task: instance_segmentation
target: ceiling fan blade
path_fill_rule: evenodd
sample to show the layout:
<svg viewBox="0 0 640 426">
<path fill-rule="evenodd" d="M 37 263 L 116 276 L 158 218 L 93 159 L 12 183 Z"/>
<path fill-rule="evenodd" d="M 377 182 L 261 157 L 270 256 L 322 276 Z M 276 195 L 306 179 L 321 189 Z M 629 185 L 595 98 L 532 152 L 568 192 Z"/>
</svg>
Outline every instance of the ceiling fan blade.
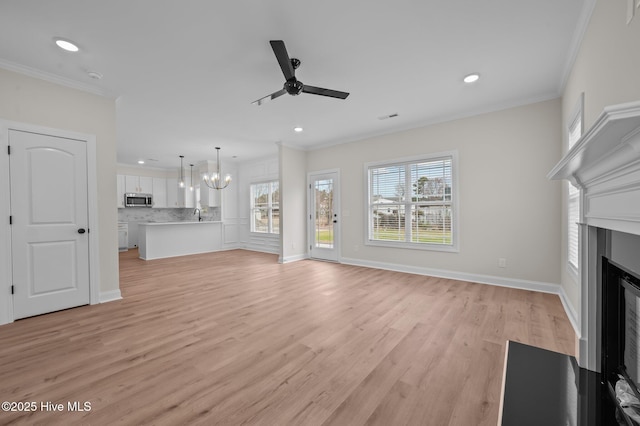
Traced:
<svg viewBox="0 0 640 426">
<path fill-rule="evenodd" d="M 325 96 L 342 99 L 346 99 L 349 95 L 349 93 L 328 89 L 311 86 L 305 85 L 304 86 L 301 92 Z"/>
<path fill-rule="evenodd" d="M 289 80 L 295 78 L 294 68 L 293 67 L 285 46 L 284 42 L 281 40 L 271 40 L 270 43 L 286 80 Z"/>
<path fill-rule="evenodd" d="M 280 96 L 281 96 L 286 93 L 286 92 L 285 88 L 275 92 L 271 94 L 252 102 L 252 104 L 255 104 L 259 106 Z"/>
</svg>

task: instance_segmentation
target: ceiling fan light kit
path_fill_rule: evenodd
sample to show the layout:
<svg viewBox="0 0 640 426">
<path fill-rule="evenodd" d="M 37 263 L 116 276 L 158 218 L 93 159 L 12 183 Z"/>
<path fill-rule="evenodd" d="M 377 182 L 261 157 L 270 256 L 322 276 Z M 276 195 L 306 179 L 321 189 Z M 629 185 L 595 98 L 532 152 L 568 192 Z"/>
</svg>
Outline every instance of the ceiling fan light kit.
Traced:
<svg viewBox="0 0 640 426">
<path fill-rule="evenodd" d="M 282 71 L 285 78 L 285 82 L 283 88 L 271 94 L 257 100 L 251 103 L 261 105 L 268 101 L 278 98 L 286 93 L 295 96 L 301 93 L 305 93 L 330 97 L 340 99 L 346 99 L 350 93 L 306 85 L 295 77 L 295 70 L 300 67 L 301 61 L 296 58 L 290 58 L 286 49 L 284 42 L 281 40 L 271 40 L 270 43 Z"/>
</svg>

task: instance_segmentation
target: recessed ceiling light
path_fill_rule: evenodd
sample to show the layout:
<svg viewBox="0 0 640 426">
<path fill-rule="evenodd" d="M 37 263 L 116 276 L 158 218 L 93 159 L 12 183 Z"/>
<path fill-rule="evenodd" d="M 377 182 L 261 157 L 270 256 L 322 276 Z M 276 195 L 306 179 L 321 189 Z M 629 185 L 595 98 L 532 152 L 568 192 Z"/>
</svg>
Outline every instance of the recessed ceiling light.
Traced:
<svg viewBox="0 0 640 426">
<path fill-rule="evenodd" d="M 298 132 L 298 133 L 303 131 L 303 128 L 299 126 L 296 127 L 295 126 L 293 130 L 296 132 Z"/>
<path fill-rule="evenodd" d="M 471 83 L 475 82 L 480 78 L 479 74 L 475 73 L 471 74 L 470 74 L 464 77 L 463 81 L 466 83 Z"/>
<path fill-rule="evenodd" d="M 138 164 L 143 164 L 146 162 L 143 160 L 138 160 Z"/>
<path fill-rule="evenodd" d="M 61 38 L 55 38 L 54 40 L 57 46 L 64 50 L 71 52 L 75 52 L 79 51 L 79 49 L 77 45 L 69 40 Z"/>
</svg>

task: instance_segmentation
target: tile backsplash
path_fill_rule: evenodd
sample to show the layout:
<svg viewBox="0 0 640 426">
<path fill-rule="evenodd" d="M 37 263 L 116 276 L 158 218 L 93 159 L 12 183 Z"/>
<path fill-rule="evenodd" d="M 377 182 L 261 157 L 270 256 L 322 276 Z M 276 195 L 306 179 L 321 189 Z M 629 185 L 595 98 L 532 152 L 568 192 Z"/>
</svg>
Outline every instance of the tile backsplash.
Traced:
<svg viewBox="0 0 640 426">
<path fill-rule="evenodd" d="M 161 222 L 188 221 L 198 221 L 198 216 L 194 208 L 153 208 L 133 207 L 131 208 L 118 208 L 118 222 L 148 222 L 146 221 Z M 201 211 L 201 216 L 204 221 L 221 221 L 220 209 L 217 207 L 208 207 L 206 211 Z"/>
</svg>

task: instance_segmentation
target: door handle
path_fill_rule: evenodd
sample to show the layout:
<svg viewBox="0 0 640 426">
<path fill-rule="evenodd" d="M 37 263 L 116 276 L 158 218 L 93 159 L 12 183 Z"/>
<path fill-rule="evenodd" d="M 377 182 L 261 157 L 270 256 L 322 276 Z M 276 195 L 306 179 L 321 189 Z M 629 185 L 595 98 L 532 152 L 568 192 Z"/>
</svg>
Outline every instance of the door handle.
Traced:
<svg viewBox="0 0 640 426">
<path fill-rule="evenodd" d="M 80 234 L 83 234 L 87 231 L 83 228 L 79 228 L 77 232 Z"/>
</svg>

